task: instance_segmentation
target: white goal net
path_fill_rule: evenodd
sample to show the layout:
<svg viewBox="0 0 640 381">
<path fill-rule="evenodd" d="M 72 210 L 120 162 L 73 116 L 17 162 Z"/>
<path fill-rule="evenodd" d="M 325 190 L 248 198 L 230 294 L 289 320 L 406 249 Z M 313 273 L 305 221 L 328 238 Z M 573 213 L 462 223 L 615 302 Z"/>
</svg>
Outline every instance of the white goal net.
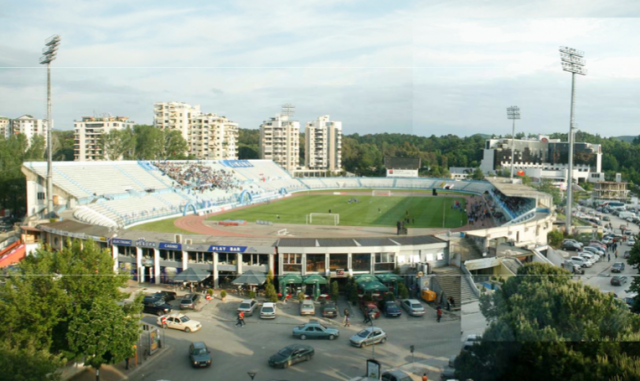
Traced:
<svg viewBox="0 0 640 381">
<path fill-rule="evenodd" d="M 372 196 L 391 196 L 392 194 L 392 192 L 388 190 L 373 190 L 372 192 Z"/>
<path fill-rule="evenodd" d="M 325 225 L 332 225 L 336 226 L 340 224 L 339 217 L 341 215 L 334 213 L 311 213 L 306 216 L 306 224 Z"/>
</svg>

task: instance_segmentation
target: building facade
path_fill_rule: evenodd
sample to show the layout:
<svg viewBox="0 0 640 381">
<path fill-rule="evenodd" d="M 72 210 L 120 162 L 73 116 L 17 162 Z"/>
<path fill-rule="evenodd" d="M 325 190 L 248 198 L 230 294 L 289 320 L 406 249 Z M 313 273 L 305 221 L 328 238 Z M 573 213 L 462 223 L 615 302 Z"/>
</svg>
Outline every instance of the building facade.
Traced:
<svg viewBox="0 0 640 381">
<path fill-rule="evenodd" d="M 596 200 L 606 200 L 627 201 L 629 198 L 629 191 L 627 182 L 617 181 L 603 181 L 595 184 L 592 193 L 592 197 Z"/>
<path fill-rule="evenodd" d="M 79 121 L 74 121 L 74 161 L 118 160 L 122 157 L 105 157 L 102 150 L 101 139 L 103 134 L 107 134 L 114 130 L 122 130 L 128 128 L 133 128 L 134 122 L 125 117 L 118 116 L 114 117 L 84 117 Z"/>
<path fill-rule="evenodd" d="M 551 139 L 542 135 L 532 139 L 515 139 L 514 144 L 515 155 L 514 166 L 514 171 L 522 171 L 528 176 L 533 178 L 548 179 L 565 182 L 568 177 L 568 162 L 569 144 L 558 139 Z M 600 145 L 587 143 L 574 143 L 574 159 L 573 178 L 580 182 L 586 181 L 595 183 L 601 180 L 601 175 L 602 150 Z M 511 139 L 490 139 L 486 141 L 480 168 L 486 174 L 493 174 L 504 169 L 511 170 Z"/>
<path fill-rule="evenodd" d="M 338 121 L 331 121 L 329 115 L 319 116 L 316 121 L 306 122 L 305 133 L 305 167 L 311 170 L 321 170 L 333 172 L 337 172 L 341 171 L 342 126 L 342 122 Z"/>
<path fill-rule="evenodd" d="M 300 125 L 298 121 L 289 120 L 289 116 L 277 114 L 277 115 L 263 122 L 260 126 L 260 159 L 272 160 L 284 168 L 292 174 L 299 166 L 299 135 Z"/>
<path fill-rule="evenodd" d="M 450 175 L 451 178 L 457 180 L 464 180 L 472 177 L 473 173 L 475 169 L 471 167 L 449 167 L 449 171 Z"/>
<path fill-rule="evenodd" d="M 0 116 L 0 137 L 7 138 L 10 136 L 11 130 L 11 121 L 10 119 L 6 117 Z"/>
<path fill-rule="evenodd" d="M 48 123 L 46 119 L 36 119 L 30 115 L 24 115 L 20 117 L 11 121 L 11 134 L 21 134 L 25 136 L 29 145 L 31 144 L 32 138 L 36 135 L 40 135 L 44 137 L 45 145 L 47 144 Z"/>
</svg>

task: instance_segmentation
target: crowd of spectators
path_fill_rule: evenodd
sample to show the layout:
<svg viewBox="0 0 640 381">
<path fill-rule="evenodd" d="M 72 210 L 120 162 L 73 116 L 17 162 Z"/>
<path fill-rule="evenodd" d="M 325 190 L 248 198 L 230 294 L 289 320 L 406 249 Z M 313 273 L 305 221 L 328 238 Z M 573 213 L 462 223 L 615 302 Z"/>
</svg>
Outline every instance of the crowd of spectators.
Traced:
<svg viewBox="0 0 640 381">
<path fill-rule="evenodd" d="M 155 165 L 162 173 L 173 180 L 175 188 L 196 193 L 203 193 L 204 191 L 218 189 L 228 191 L 234 191 L 240 188 L 238 181 L 231 170 L 215 169 L 209 166 L 203 164 L 190 162 L 156 162 Z"/>
<path fill-rule="evenodd" d="M 474 196 L 471 196 L 467 212 L 469 224 L 473 226 L 477 224 L 482 227 L 491 226 L 490 220 L 491 216 L 489 207 L 483 198 L 478 198 Z"/>
<path fill-rule="evenodd" d="M 496 188 L 494 187 L 492 191 L 496 198 L 498 198 L 502 203 L 506 207 L 515 214 L 518 215 L 529 210 L 531 205 L 529 199 L 518 197 L 509 197 L 505 195 Z"/>
</svg>

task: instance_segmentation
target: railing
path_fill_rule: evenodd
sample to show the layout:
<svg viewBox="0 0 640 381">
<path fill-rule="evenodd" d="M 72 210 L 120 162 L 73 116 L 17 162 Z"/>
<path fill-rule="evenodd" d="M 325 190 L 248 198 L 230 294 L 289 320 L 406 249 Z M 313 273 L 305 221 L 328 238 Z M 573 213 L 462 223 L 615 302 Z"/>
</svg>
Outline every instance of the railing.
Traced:
<svg viewBox="0 0 640 381">
<path fill-rule="evenodd" d="M 465 280 L 475 295 L 479 298 L 480 296 L 480 291 L 475 284 L 473 276 L 464 265 L 464 263 L 462 263 L 460 267 L 464 275 Z"/>
</svg>

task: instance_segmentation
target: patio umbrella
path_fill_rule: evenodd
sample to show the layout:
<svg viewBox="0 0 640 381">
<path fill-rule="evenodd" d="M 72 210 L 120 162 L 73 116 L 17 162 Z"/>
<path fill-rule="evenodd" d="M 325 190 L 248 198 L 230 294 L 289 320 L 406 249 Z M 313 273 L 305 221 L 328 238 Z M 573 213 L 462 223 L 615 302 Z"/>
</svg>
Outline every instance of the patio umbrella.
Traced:
<svg viewBox="0 0 640 381">
<path fill-rule="evenodd" d="M 288 290 L 287 285 L 296 284 L 301 284 L 302 282 L 302 277 L 298 274 L 288 274 L 280 278 L 280 292 L 281 290 L 283 300 L 285 300 L 288 294 Z"/>
<path fill-rule="evenodd" d="M 381 283 L 377 281 L 370 281 L 372 282 L 367 282 L 359 283 L 358 286 L 361 289 L 365 292 L 384 292 L 388 291 L 388 287 Z"/>
<path fill-rule="evenodd" d="M 326 278 L 322 276 L 316 274 L 305 277 L 303 281 L 304 284 L 308 284 L 323 285 L 328 283 Z"/>
<path fill-rule="evenodd" d="M 238 276 L 239 277 L 232 281 L 232 284 L 237 285 L 244 285 L 259 286 L 263 285 L 266 281 L 266 275 L 263 273 L 257 273 L 251 270 L 250 270 Z"/>
<path fill-rule="evenodd" d="M 178 274 L 173 278 L 174 282 L 189 282 L 193 283 L 200 282 L 212 275 L 209 271 L 203 269 L 191 268 L 191 267 L 186 270 Z"/>
<path fill-rule="evenodd" d="M 402 281 L 403 277 L 399 275 L 392 273 L 385 273 L 383 274 L 378 274 L 377 277 L 380 282 L 385 283 Z"/>
<path fill-rule="evenodd" d="M 363 275 L 359 275 L 355 276 L 355 282 L 358 284 L 364 283 L 366 282 L 377 281 L 377 279 L 374 275 L 368 274 L 361 274 Z"/>
</svg>

